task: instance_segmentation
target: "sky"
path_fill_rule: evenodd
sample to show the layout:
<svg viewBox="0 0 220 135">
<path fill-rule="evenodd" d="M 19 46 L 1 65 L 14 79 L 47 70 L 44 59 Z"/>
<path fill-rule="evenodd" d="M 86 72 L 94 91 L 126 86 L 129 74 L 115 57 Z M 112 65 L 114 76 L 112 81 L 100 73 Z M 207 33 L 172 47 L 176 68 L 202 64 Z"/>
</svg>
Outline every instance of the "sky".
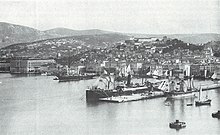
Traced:
<svg viewBox="0 0 220 135">
<path fill-rule="evenodd" d="M 207 33 L 220 33 L 220 0 L 0 0 L 0 22 L 5 22 L 27 26 L 41 30 L 45 30 L 60 27 L 68 28 L 76 30 L 93 29 L 99 29 L 118 32 L 150 34 L 184 34 Z"/>
</svg>

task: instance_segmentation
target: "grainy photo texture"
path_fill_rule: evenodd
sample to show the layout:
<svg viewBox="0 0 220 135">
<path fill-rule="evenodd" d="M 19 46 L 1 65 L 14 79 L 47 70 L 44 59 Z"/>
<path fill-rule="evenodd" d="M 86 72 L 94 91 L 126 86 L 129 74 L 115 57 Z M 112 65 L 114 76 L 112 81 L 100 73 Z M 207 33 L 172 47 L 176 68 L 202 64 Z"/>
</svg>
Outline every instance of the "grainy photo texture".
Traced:
<svg viewBox="0 0 220 135">
<path fill-rule="evenodd" d="M 0 135 L 174 135 L 220 135 L 220 129 L 220 0 L 0 0 Z"/>
</svg>

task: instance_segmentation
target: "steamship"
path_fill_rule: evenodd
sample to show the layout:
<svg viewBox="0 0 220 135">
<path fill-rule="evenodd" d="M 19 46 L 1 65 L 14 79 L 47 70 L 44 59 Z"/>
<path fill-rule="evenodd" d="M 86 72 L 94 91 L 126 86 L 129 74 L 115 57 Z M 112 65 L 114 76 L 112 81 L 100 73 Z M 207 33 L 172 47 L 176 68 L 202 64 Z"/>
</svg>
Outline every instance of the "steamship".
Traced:
<svg viewBox="0 0 220 135">
<path fill-rule="evenodd" d="M 101 88 L 96 85 L 95 85 L 90 88 L 86 90 L 86 100 L 89 101 L 97 101 L 101 98 L 115 97 L 119 96 L 123 96 L 135 94 L 144 94 L 148 93 L 153 90 L 159 90 L 156 88 L 154 88 L 150 82 L 142 84 L 132 84 L 131 81 L 131 76 L 132 75 L 128 74 L 127 79 L 128 80 L 123 83 L 116 86 L 116 83 L 114 79 L 114 76 L 108 76 L 110 75 L 104 76 L 101 75 L 98 79 L 99 82 L 103 82 L 103 80 L 103 79 L 107 81 L 108 82 L 104 83 L 106 87 L 105 88 Z M 111 83 L 114 87 L 112 88 L 110 88 Z M 102 80 L 100 80 L 101 78 Z"/>
</svg>

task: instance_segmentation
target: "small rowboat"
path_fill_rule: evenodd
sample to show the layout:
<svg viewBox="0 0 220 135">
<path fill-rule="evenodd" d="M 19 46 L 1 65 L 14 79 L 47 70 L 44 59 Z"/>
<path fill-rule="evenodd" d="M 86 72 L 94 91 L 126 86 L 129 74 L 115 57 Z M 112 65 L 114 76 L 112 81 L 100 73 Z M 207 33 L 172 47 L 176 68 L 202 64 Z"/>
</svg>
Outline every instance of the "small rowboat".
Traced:
<svg viewBox="0 0 220 135">
<path fill-rule="evenodd" d="M 174 122 L 169 123 L 169 127 L 171 128 L 178 129 L 186 127 L 186 123 L 185 122 L 181 122 L 178 120 L 177 120 Z"/>
</svg>

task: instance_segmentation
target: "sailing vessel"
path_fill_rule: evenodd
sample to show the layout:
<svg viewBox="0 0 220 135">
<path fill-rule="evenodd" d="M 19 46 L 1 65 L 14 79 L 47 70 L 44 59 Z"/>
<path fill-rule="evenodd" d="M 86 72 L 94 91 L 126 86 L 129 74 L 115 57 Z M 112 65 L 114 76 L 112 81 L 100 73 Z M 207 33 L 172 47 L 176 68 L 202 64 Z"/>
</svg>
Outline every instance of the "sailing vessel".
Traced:
<svg viewBox="0 0 220 135">
<path fill-rule="evenodd" d="M 211 105 L 211 99 L 208 99 L 208 97 L 206 94 L 206 99 L 202 100 L 201 97 L 202 99 L 202 89 L 200 86 L 199 95 L 199 100 L 197 101 L 195 101 L 195 105 L 198 106 L 207 105 Z"/>
<path fill-rule="evenodd" d="M 184 80 L 179 79 L 177 80 L 170 80 L 167 91 L 165 91 L 165 94 L 167 97 L 168 98 L 174 99 L 183 98 L 195 97 L 195 92 L 197 92 L 197 90 L 198 89 L 194 88 L 193 82 L 193 78 L 189 78 L 191 79 L 188 82 L 189 86 L 186 86 Z"/>
<path fill-rule="evenodd" d="M 115 81 L 119 82 L 122 81 L 126 81 L 127 80 L 128 72 L 132 72 L 131 71 L 130 63 L 128 66 L 124 66 L 124 67 L 119 69 L 119 73 L 117 75 L 116 73 L 115 80 Z"/>
</svg>

